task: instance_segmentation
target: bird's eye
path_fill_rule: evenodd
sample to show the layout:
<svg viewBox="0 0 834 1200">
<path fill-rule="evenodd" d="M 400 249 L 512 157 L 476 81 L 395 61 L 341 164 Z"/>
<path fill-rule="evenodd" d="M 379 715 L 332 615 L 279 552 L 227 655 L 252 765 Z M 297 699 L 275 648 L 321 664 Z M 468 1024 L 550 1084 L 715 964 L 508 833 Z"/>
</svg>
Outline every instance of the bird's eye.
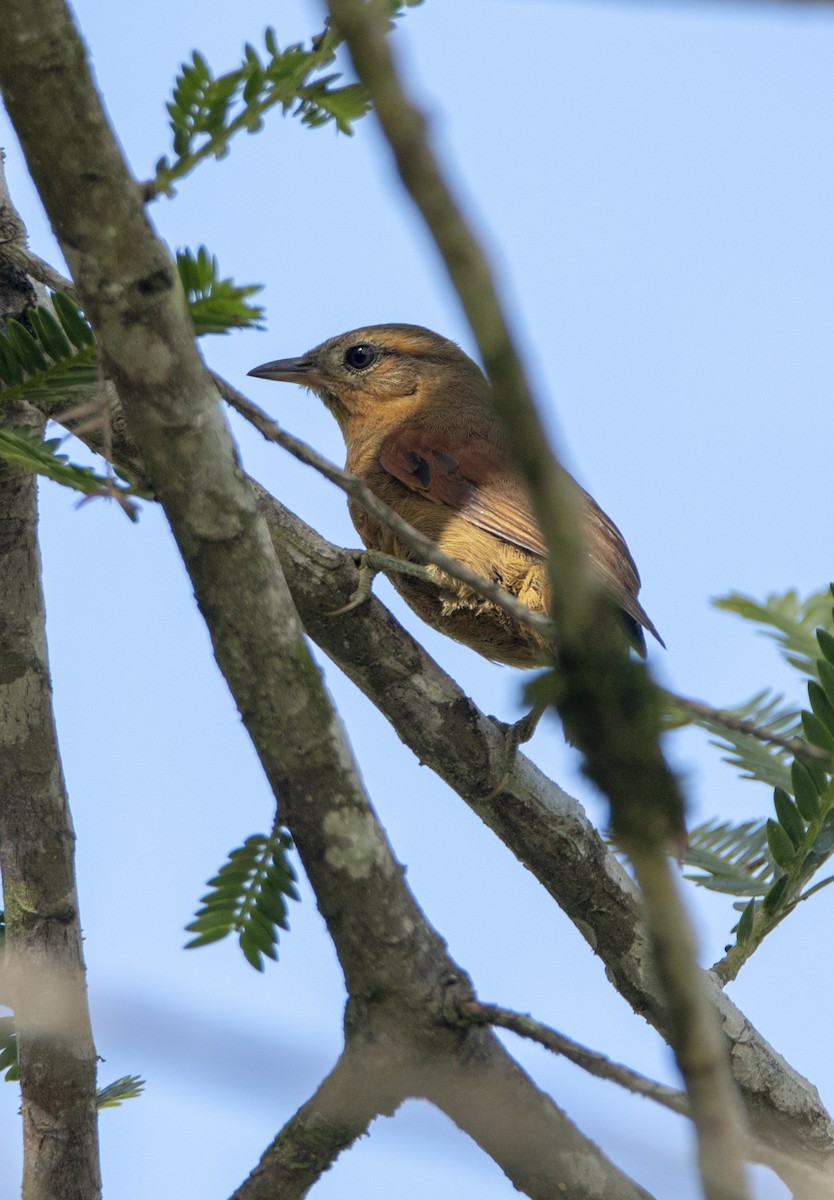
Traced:
<svg viewBox="0 0 834 1200">
<path fill-rule="evenodd" d="M 378 356 L 377 350 L 372 346 L 368 344 L 358 344 L 348 348 L 344 357 L 344 361 L 346 365 L 356 370 L 364 370 L 371 366 L 376 360 Z"/>
</svg>

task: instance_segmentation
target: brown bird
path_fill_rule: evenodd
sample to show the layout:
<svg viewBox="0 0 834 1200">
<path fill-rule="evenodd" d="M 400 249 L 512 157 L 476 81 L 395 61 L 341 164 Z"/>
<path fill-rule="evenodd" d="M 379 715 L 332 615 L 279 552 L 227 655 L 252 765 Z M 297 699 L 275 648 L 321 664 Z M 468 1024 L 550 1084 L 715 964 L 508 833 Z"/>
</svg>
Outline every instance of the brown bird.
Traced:
<svg viewBox="0 0 834 1200">
<path fill-rule="evenodd" d="M 546 613 L 550 605 L 545 546 L 522 484 L 506 452 L 500 429 L 492 413 L 489 383 L 479 367 L 454 343 L 418 325 L 392 324 L 365 327 L 332 338 L 300 357 L 269 362 L 249 371 L 250 376 L 299 384 L 317 393 L 338 420 L 347 448 L 346 468 L 363 479 L 377 496 L 447 553 L 523 601 L 533 612 Z M 513 621 L 501 608 L 432 566 L 436 584 L 393 572 L 391 582 L 417 614 L 435 628 L 494 660 L 524 668 L 552 662 L 553 648 L 534 631 Z M 591 566 L 619 607 L 627 641 L 645 657 L 644 628 L 664 643 L 638 601 L 639 575 L 621 533 L 588 493 L 567 475 L 577 492 L 584 538 Z M 351 517 L 366 547 L 403 559 L 413 559 L 408 547 L 351 501 Z"/>
</svg>

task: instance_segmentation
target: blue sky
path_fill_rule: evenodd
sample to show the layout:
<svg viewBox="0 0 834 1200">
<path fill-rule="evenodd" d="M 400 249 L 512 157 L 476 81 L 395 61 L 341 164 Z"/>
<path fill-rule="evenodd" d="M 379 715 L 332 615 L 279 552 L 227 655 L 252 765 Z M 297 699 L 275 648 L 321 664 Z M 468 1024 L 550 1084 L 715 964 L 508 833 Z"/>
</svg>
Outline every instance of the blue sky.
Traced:
<svg viewBox="0 0 834 1200">
<path fill-rule="evenodd" d="M 708 603 L 727 591 L 815 590 L 833 576 L 829 506 L 832 364 L 834 13 L 824 5 L 430 0 L 402 21 L 396 42 L 442 153 L 505 284 L 548 426 L 566 462 L 623 529 L 644 579 L 643 601 L 669 646 L 650 653 L 659 678 L 681 692 L 727 705 L 769 683 L 790 684 L 769 645 Z M 339 1048 L 343 992 L 338 967 L 306 885 L 276 965 L 257 977 L 231 943 L 183 954 L 183 930 L 208 879 L 233 845 L 270 823 L 271 799 L 221 678 L 161 514 L 146 505 L 137 528 L 104 502 L 77 508 L 68 492 L 43 486 L 43 551 L 56 708 L 76 828 L 85 947 L 103 1083 L 128 1072 L 147 1078 L 146 1096 L 101 1118 L 105 1194 L 136 1200 L 153 1193 L 189 1200 L 228 1195 L 328 1068 Z M 386 320 L 422 323 L 473 348 L 460 311 L 370 119 L 349 139 L 271 115 L 262 134 L 234 144 L 227 160 L 206 165 L 150 211 L 171 247 L 206 243 L 238 282 L 263 282 L 268 331 L 204 341 L 209 363 L 333 460 L 344 454 L 336 426 L 315 399 L 295 388 L 244 379 L 252 365 L 301 352 L 341 330 Z M 517 1007 L 650 1074 L 675 1082 L 669 1051 L 608 987 L 600 963 L 540 888 L 448 790 L 414 760 L 371 706 L 328 664 L 328 683 L 345 716 L 368 788 L 420 901 L 485 999 Z M 164 104 L 180 61 L 199 47 L 218 72 L 236 65 L 241 45 L 273 23 L 281 43 L 308 38 L 320 25 L 319 9 L 300 0 L 232 6 L 211 0 L 121 6 L 86 0 L 75 5 L 116 130 L 139 178 L 170 148 Z M 495 1166 L 428 1106 L 412 1104 L 349 1153 L 311 1192 L 315 1200 L 397 1196 L 507 1200 L 515 1193 Z M 758 1027 L 831 1100 L 834 1072 L 818 1046 L 828 1040 L 829 957 L 817 950 L 834 901 L 826 889 L 777 931 L 729 991 Z M 658 1197 L 692 1198 L 690 1137 L 683 1123 L 516 1042 L 512 1049 L 589 1135 Z M 247 469 L 334 542 L 357 545 L 341 494 L 234 421 Z M 686 783 L 693 818 L 761 816 L 771 804 L 767 789 L 737 781 L 700 734 L 677 735 L 668 748 Z M 522 678 L 426 630 L 379 581 L 377 591 L 483 708 L 506 719 L 519 714 Z M 533 757 L 604 824 L 605 813 L 555 726 L 545 723 L 532 744 Z M 39 254 L 60 261 L 5 118 L 0 119 L 9 180 Z M 732 922 L 729 902 L 689 890 L 705 964 L 720 955 Z M 16 1089 L 0 1087 L 0 1156 L 19 1162 Z M 769 1200 L 785 1193 L 759 1172 L 757 1197 Z M 10 1169 L 0 1181 L 0 1200 L 18 1194 Z"/>
</svg>

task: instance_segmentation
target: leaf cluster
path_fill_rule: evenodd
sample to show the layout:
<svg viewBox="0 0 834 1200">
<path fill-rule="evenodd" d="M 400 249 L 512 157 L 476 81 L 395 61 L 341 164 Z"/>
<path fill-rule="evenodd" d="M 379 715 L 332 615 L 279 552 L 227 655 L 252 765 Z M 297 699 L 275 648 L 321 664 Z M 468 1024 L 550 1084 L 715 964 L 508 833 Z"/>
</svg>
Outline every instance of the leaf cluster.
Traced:
<svg viewBox="0 0 834 1200">
<path fill-rule="evenodd" d="M 51 295 L 51 308 L 41 305 L 27 310 L 23 321 L 9 320 L 5 332 L 0 331 L 0 405 L 13 400 L 33 403 L 70 399 L 100 387 L 101 373 L 93 331 L 76 304 L 60 291 Z M 196 252 L 186 249 L 176 252 L 177 268 L 197 336 L 227 333 L 234 329 L 259 328 L 265 311 L 248 299 L 260 289 L 260 285 L 239 285 L 221 275 L 216 257 L 201 245 Z M 129 497 L 146 495 L 112 469 L 105 475 L 72 462 L 61 450 L 62 438 L 45 438 L 39 429 L 0 420 L 0 458 L 82 493 L 85 497 L 104 496 L 115 498 L 134 521 L 138 512 Z"/>
<path fill-rule="evenodd" d="M 268 28 L 264 35 L 264 49 L 261 54 L 252 44 L 245 45 L 243 61 L 238 67 L 217 77 L 202 54 L 195 50 L 176 78 L 173 94 L 167 106 L 173 138 L 174 160 L 163 156 L 156 164 L 155 176 L 147 190 L 153 194 L 171 191 L 172 183 L 185 176 L 206 157 L 224 158 L 231 140 L 237 133 L 260 131 L 266 112 L 279 105 L 285 114 L 290 111 L 312 129 L 333 120 L 341 132 L 351 135 L 353 123 L 368 111 L 369 103 L 361 84 L 337 85 L 340 74 L 319 74 L 334 61 L 338 39 L 331 28 L 313 41 L 309 49 L 295 43 L 281 50 L 274 29 Z"/>
<path fill-rule="evenodd" d="M 237 285 L 231 278 L 221 278 L 217 258 L 201 245 L 195 253 L 188 249 L 178 251 L 176 257 L 178 271 L 197 337 L 209 334 L 227 334 L 234 329 L 263 329 L 264 308 L 248 303 L 248 298 L 262 290 L 262 285 Z"/>
<path fill-rule="evenodd" d="M 95 345 L 92 330 L 77 306 L 63 293 L 52 293 L 52 311 L 42 305 L 27 310 L 24 322 L 11 319 L 7 322 L 5 332 L 0 332 L 0 402 L 21 398 L 32 403 L 53 398 L 57 395 L 70 396 L 95 386 L 98 379 Z"/>
<path fill-rule="evenodd" d="M 154 177 L 143 188 L 148 197 L 171 192 L 173 183 L 189 174 L 200 162 L 209 157 L 222 158 L 228 153 L 230 140 L 239 132 L 257 133 L 263 126 L 264 115 L 279 105 L 283 113 L 298 117 L 307 128 L 318 128 L 333 121 L 339 132 L 352 136 L 354 124 L 369 111 L 370 103 L 364 87 L 360 83 L 338 84 L 342 76 L 339 72 L 323 73 L 334 64 L 341 38 L 329 20 L 322 33 L 312 38 L 308 48 L 296 42 L 281 49 L 274 28 L 264 30 L 262 51 L 247 43 L 239 66 L 217 77 L 203 55 L 195 49 L 190 60 L 181 66 L 167 110 L 173 137 L 173 160 L 165 155 L 157 161 Z M 383 17 L 391 21 L 423 0 L 373 0 Z"/>
<path fill-rule="evenodd" d="M 107 1108 L 119 1107 L 125 1100 L 136 1098 L 144 1091 L 145 1081 L 138 1075 L 128 1075 L 118 1079 L 97 1091 L 96 1106 L 100 1110 Z"/>
<path fill-rule="evenodd" d="M 270 835 L 251 835 L 241 846 L 230 852 L 227 861 L 208 882 L 209 890 L 201 899 L 201 907 L 186 930 L 197 935 L 185 945 L 188 950 L 220 940 L 233 932 L 238 935 L 240 947 L 247 961 L 258 971 L 264 970 L 263 955 L 277 961 L 278 929 L 289 930 L 286 898 L 298 900 L 299 896 L 294 884 L 296 875 L 286 855 L 293 845 L 289 834 L 283 828 L 278 828 Z"/>
<path fill-rule="evenodd" d="M 794 591 L 769 597 L 761 604 L 742 596 L 727 597 L 720 606 L 762 626 L 775 639 L 786 662 L 806 676 L 808 706 L 798 711 L 783 707 L 782 698 L 765 691 L 732 711 L 762 728 L 795 737 L 800 751 L 794 756 L 783 746 L 763 743 L 746 733 L 724 729 L 716 720 L 704 719 L 699 722 L 719 734 L 718 744 L 730 752 L 728 760 L 747 776 L 773 786 L 773 816 L 763 821 L 709 822 L 691 831 L 686 863 L 702 873 L 688 876 L 702 886 L 746 899 L 736 931 L 738 943 L 747 955 L 796 904 L 829 883 L 829 879 L 808 888 L 811 879 L 834 852 L 834 614 L 831 607 L 834 584 L 829 593 L 817 593 L 801 602 Z M 803 744 L 828 754 L 829 758 L 802 752 Z"/>
</svg>

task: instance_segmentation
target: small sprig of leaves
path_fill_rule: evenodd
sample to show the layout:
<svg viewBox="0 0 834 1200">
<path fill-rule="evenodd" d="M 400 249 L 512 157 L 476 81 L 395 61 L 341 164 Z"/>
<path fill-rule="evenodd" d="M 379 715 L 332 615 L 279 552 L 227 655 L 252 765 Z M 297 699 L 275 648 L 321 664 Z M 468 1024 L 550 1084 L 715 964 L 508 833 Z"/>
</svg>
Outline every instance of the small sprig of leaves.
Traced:
<svg viewBox="0 0 834 1200">
<path fill-rule="evenodd" d="M 763 734 L 773 733 L 785 738 L 805 739 L 829 752 L 810 705 L 811 712 L 803 716 L 799 706 L 786 703 L 784 696 L 765 688 L 740 705 L 693 715 L 692 710 L 673 710 L 675 725 L 695 723 L 715 734 L 715 744 L 726 753 L 725 761 L 739 770 L 743 777 L 790 791 L 791 748 L 756 738 L 741 730 L 729 729 L 719 716 L 724 713 L 756 727 Z M 722 610 L 734 613 L 759 627 L 763 634 L 775 640 L 785 661 L 805 678 L 806 687 L 809 679 L 820 685 L 819 647 L 816 632 L 819 627 L 834 637 L 830 594 L 826 589 L 801 599 L 795 590 L 770 595 L 760 602 L 744 595 L 734 593 L 713 602 Z"/>
<path fill-rule="evenodd" d="M 185 947 L 191 949 L 218 941 L 233 932 L 238 934 L 240 947 L 247 961 L 258 971 L 264 970 L 263 955 L 277 961 L 278 929 L 289 930 L 286 899 L 300 900 L 294 884 L 296 876 L 287 855 L 292 846 L 291 837 L 285 829 L 277 827 L 271 835 L 253 834 L 239 847 L 232 851 L 219 871 L 207 882 L 210 890 L 200 901 L 202 906 L 186 929 L 196 935 Z"/>
<path fill-rule="evenodd" d="M 97 1091 L 96 1105 L 98 1110 L 109 1108 L 119 1107 L 126 1100 L 136 1098 L 141 1095 L 145 1087 L 145 1080 L 136 1075 L 128 1075 L 118 1079 Z"/>
<path fill-rule="evenodd" d="M 19 1077 L 19 1071 L 16 1036 L 14 1026 L 14 1018 L 10 1016 L 0 1017 L 0 1073 L 5 1072 L 4 1078 L 8 1082 L 18 1081 Z M 5 951 L 5 921 L 4 912 L 0 909 L 0 961 Z"/>
<path fill-rule="evenodd" d="M 52 294 L 52 309 L 40 305 L 27 310 L 23 321 L 9 320 L 4 332 L 0 332 L 0 405 L 13 400 L 24 400 L 34 404 L 57 397 L 68 398 L 95 388 L 98 383 L 98 370 L 93 332 L 83 315 L 71 299 L 60 291 Z M 44 439 L 40 429 L 0 420 L 0 458 L 83 493 L 85 497 L 106 495 L 116 499 L 131 518 L 136 520 L 136 507 L 128 498 L 136 493 L 128 481 L 112 472 L 102 476 L 90 468 L 71 463 L 67 455 L 60 453 L 61 438 Z"/>
<path fill-rule="evenodd" d="M 13 1016 L 0 1017 L 0 1073 L 4 1073 L 5 1082 L 19 1082 L 20 1078 L 17 1038 Z M 110 1084 L 98 1089 L 96 1095 L 96 1106 L 99 1110 L 119 1106 L 126 1100 L 138 1097 L 144 1089 L 145 1081 L 139 1076 L 132 1075 L 122 1077 Z"/>
<path fill-rule="evenodd" d="M 247 42 L 241 66 L 217 77 L 203 55 L 195 49 L 189 62 L 183 63 L 167 108 L 173 139 L 174 159 L 164 156 L 157 162 L 154 177 L 143 185 L 143 195 L 149 200 L 162 193 L 172 195 L 172 185 L 209 157 L 222 158 L 228 153 L 230 141 L 240 132 L 257 133 L 262 127 L 265 114 L 276 106 L 298 118 L 309 128 L 318 128 L 333 121 L 338 131 L 351 136 L 354 124 L 369 111 L 370 103 L 364 88 L 359 82 L 338 86 L 340 73 L 320 74 L 333 64 L 342 39 L 329 21 L 321 33 L 312 38 L 308 49 L 298 42 L 281 49 L 274 28 L 265 30 L 263 53 Z M 391 22 L 423 0 L 374 0 L 381 14 Z"/>
<path fill-rule="evenodd" d="M 807 885 L 834 852 L 834 617 L 831 607 L 834 584 L 829 591 L 800 602 L 794 593 L 769 598 L 761 606 L 745 598 L 733 598 L 733 610 L 758 624 L 769 625 L 784 657 L 796 669 L 806 674 L 808 707 L 796 713 L 779 709 L 777 700 L 764 693 L 753 699 L 744 715 L 756 714 L 767 725 L 797 736 L 830 756 L 828 763 L 801 754 L 791 759 L 783 746 L 761 746 L 745 735 L 719 735 L 733 750 L 730 761 L 742 768 L 747 776 L 773 785 L 774 816 L 763 822 L 747 822 L 741 825 L 709 823 L 692 831 L 686 862 L 703 873 L 690 877 L 703 886 L 744 898 L 734 944 L 715 968 L 725 980 L 733 977 L 763 939 L 798 904 L 833 880 Z M 811 632 L 808 625 L 821 619 L 825 625 Z"/>
<path fill-rule="evenodd" d="M 785 592 L 769 594 L 762 603 L 741 593 L 733 593 L 713 600 L 714 607 L 722 611 L 733 613 L 758 626 L 762 634 L 775 640 L 783 657 L 789 665 L 805 676 L 814 676 L 818 651 L 815 634 L 816 628 L 828 626 L 831 617 L 830 600 L 827 591 L 814 593 L 802 600 L 794 588 Z"/>
<path fill-rule="evenodd" d="M 34 404 L 70 398 L 100 387 L 100 368 L 93 331 L 78 306 L 62 292 L 54 292 L 51 310 L 41 305 L 27 311 L 22 321 L 9 320 L 5 333 L 0 331 L 0 407 L 5 401 L 20 400 Z M 44 438 L 39 429 L 0 421 L 0 458 L 82 493 L 87 498 L 102 496 L 114 498 L 133 521 L 139 513 L 131 497 L 150 498 L 112 467 L 106 475 L 72 462 L 61 450 L 63 438 Z M 237 285 L 232 279 L 221 277 L 217 259 L 202 245 L 196 252 L 186 249 L 177 252 L 176 261 L 196 335 L 226 334 L 234 329 L 261 328 L 264 309 L 251 303 L 248 298 L 260 290 L 260 285 Z M 82 412 L 80 407 L 62 414 L 67 419 Z"/>
<path fill-rule="evenodd" d="M 245 45 L 242 65 L 217 77 L 202 54 L 195 50 L 190 61 L 182 65 L 171 99 L 167 106 L 173 137 L 174 159 L 164 156 L 157 162 L 154 178 L 144 185 L 143 194 L 149 199 L 161 193 L 171 194 L 173 183 L 189 174 L 201 162 L 210 157 L 221 158 L 228 152 L 230 140 L 239 132 L 257 132 L 262 128 L 263 118 L 270 109 L 280 105 L 285 114 L 290 110 L 312 129 L 333 120 L 340 131 L 351 135 L 353 123 L 368 111 L 369 104 L 363 88 L 358 83 L 337 87 L 338 74 L 318 74 L 333 63 L 339 39 L 331 28 L 313 40 L 309 49 L 295 43 L 281 50 L 273 28 L 265 31 L 263 57 L 252 44 Z"/>
<path fill-rule="evenodd" d="M 767 841 L 764 820 L 752 820 L 737 824 L 728 821 L 710 820 L 689 831 L 685 863 L 702 873 L 685 875 L 692 881 L 711 890 L 737 896 L 759 896 L 767 893 L 773 874 L 773 864 L 767 853 Z"/>
<path fill-rule="evenodd" d="M 0 458 L 84 494 L 86 498 L 105 496 L 116 499 L 132 521 L 139 519 L 136 505 L 130 500 L 130 496 L 146 496 L 144 492 L 134 489 L 130 482 L 115 472 L 109 475 L 100 475 L 90 467 L 74 464 L 59 449 L 63 442 L 63 438 L 44 438 L 38 428 L 15 426 L 0 423 Z"/>
<path fill-rule="evenodd" d="M 5 1072 L 4 1076 L 5 1082 L 14 1082 L 19 1081 L 19 1065 L 17 1049 L 17 1039 L 15 1031 L 14 1020 L 12 1016 L 0 1017 L 0 1073 Z"/>
<path fill-rule="evenodd" d="M 4 332 L 0 332 L 0 403 L 20 398 L 35 404 L 59 395 L 68 397 L 94 387 L 98 379 L 95 344 L 92 330 L 75 303 L 62 292 L 53 292 L 52 297 L 53 312 L 42 305 L 29 309 L 25 315 L 25 324 L 14 319 L 8 321 Z"/>
<path fill-rule="evenodd" d="M 188 249 L 178 251 L 176 257 L 177 267 L 197 337 L 209 334 L 228 334 L 233 329 L 261 329 L 265 309 L 248 302 L 248 298 L 262 290 L 262 285 L 236 285 L 232 279 L 221 277 L 217 259 L 203 245 L 195 253 Z"/>
</svg>

